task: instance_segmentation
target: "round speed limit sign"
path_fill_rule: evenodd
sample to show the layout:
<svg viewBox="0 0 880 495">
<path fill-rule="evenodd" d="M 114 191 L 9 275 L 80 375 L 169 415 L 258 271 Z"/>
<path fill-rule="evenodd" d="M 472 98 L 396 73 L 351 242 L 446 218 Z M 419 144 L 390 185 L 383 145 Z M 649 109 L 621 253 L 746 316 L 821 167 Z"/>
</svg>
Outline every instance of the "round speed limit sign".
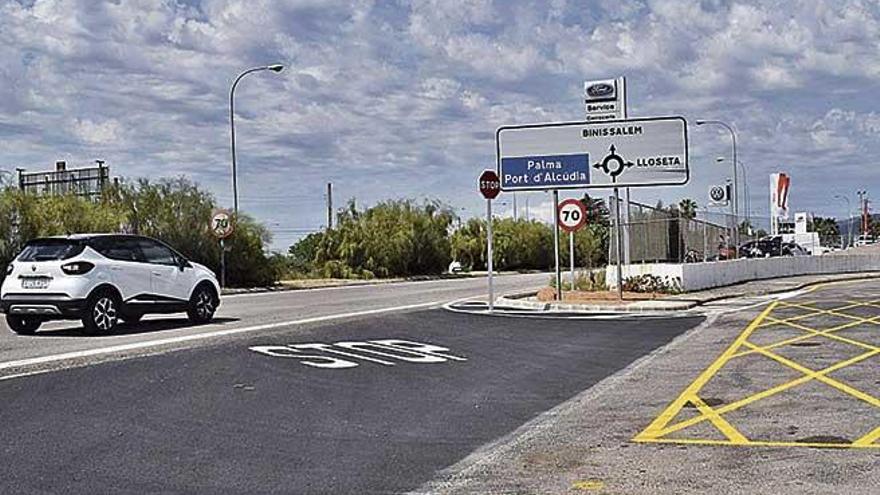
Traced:
<svg viewBox="0 0 880 495">
<path fill-rule="evenodd" d="M 228 238 L 233 232 L 234 228 L 231 213 L 226 210 L 216 210 L 212 215 L 210 226 L 210 228 L 215 237 L 222 239 Z"/>
<path fill-rule="evenodd" d="M 560 203 L 558 209 L 558 224 L 561 229 L 567 232 L 574 232 L 585 226 L 587 214 L 584 204 L 580 201 L 576 199 L 567 199 Z"/>
</svg>

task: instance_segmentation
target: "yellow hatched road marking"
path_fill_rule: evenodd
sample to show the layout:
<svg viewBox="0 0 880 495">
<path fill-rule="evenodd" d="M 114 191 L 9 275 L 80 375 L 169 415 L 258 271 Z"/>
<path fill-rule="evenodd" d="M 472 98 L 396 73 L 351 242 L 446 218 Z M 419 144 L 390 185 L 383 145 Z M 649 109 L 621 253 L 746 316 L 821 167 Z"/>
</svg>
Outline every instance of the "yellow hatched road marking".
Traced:
<svg viewBox="0 0 880 495">
<path fill-rule="evenodd" d="M 876 407 L 880 408 L 880 400 L 872 396 L 843 383 L 826 376 L 827 373 L 820 373 L 805 367 L 795 362 L 746 342 L 746 345 L 753 348 L 762 354 L 784 365 L 801 372 L 810 378 L 815 379 L 843 392 L 866 402 Z M 876 349 L 868 353 L 869 357 L 880 353 L 880 349 Z"/>
<path fill-rule="evenodd" d="M 880 347 L 834 333 L 863 324 L 880 325 L 880 316 L 865 318 L 840 312 L 859 307 L 880 308 L 880 300 L 866 302 L 852 301 L 839 301 L 847 304 L 834 308 L 824 309 L 808 306 L 814 302 L 800 304 L 780 301 L 773 302 L 759 314 L 724 352 L 705 370 L 646 428 L 632 440 L 638 442 L 749 446 L 806 446 L 848 448 L 880 448 L 880 426 L 852 443 L 829 443 L 754 441 L 748 439 L 722 416 L 727 413 L 808 382 L 815 380 L 880 409 L 880 399 L 826 375 L 880 354 Z M 749 354 L 760 354 L 804 375 L 795 379 L 718 408 L 712 408 L 697 394 L 730 360 Z M 771 351 L 777 348 L 816 337 L 821 337 L 859 347 L 868 351 L 817 371 L 813 370 Z M 749 338 L 757 330 L 775 325 L 787 326 L 805 332 L 804 335 L 762 346 L 750 342 Z M 724 441 L 700 439 L 662 438 L 668 435 L 697 424 L 707 420 L 728 438 Z M 826 329 L 815 329 L 796 322 L 815 316 L 824 316 L 846 317 L 852 321 Z M 789 307 L 799 309 L 810 313 L 781 319 L 770 316 L 777 307 Z M 671 425 L 674 419 L 689 402 L 697 407 L 699 415 Z M 814 292 L 825 285 L 814 287 Z"/>
<path fill-rule="evenodd" d="M 706 445 L 724 446 L 773 447 L 804 447 L 827 448 L 867 448 L 880 449 L 880 444 L 870 444 L 866 445 L 862 444 L 836 443 L 769 441 L 750 441 L 745 444 L 735 444 L 729 441 L 720 440 L 686 439 L 648 439 L 638 441 L 644 443 L 658 443 L 681 444 Z"/>
<path fill-rule="evenodd" d="M 880 447 L 880 444 L 876 445 L 871 445 L 875 442 L 880 439 L 880 427 L 878 427 L 868 434 L 854 442 L 853 445 L 865 447 Z"/>
<path fill-rule="evenodd" d="M 876 321 L 880 321 L 880 316 L 871 318 L 866 319 L 863 321 L 851 322 L 826 329 L 821 331 L 817 331 L 808 327 L 797 327 L 789 324 L 790 320 L 777 320 L 770 317 L 766 318 L 775 320 L 777 322 L 771 325 L 786 325 L 800 330 L 808 329 L 806 331 L 813 332 L 817 334 L 826 335 L 861 325 L 863 323 L 871 323 Z M 766 349 L 771 349 L 810 339 L 816 336 L 811 333 L 801 336 L 795 337 L 762 347 Z M 732 357 L 739 357 L 757 352 L 753 350 L 747 350 L 736 354 Z"/>
<path fill-rule="evenodd" d="M 814 379 L 814 376 L 805 376 L 799 378 L 753 395 L 724 406 L 715 410 L 718 414 L 724 414 L 738 409 L 759 400 L 767 398 L 794 387 L 810 381 Z M 817 372 L 816 375 L 824 375 L 851 365 L 877 355 L 878 351 L 870 351 L 863 354 L 841 362 Z M 705 420 L 705 417 L 699 416 L 668 427 L 660 431 L 657 437 L 664 436 L 701 422 Z"/>
<path fill-rule="evenodd" d="M 696 405 L 700 413 L 701 413 L 734 444 L 741 444 L 746 443 L 749 441 L 720 415 L 709 406 L 698 396 L 692 396 L 689 400 Z"/>
<path fill-rule="evenodd" d="M 779 302 L 773 302 L 754 320 L 750 324 L 746 329 L 724 352 L 718 359 L 714 362 L 674 401 L 642 432 L 635 439 L 636 441 L 653 438 L 657 438 L 663 435 L 663 430 L 691 398 L 696 396 L 700 389 L 729 361 L 736 351 L 748 338 L 766 316 L 777 306 Z M 701 420 L 706 416 L 700 416 Z"/>
<path fill-rule="evenodd" d="M 808 337 L 820 336 L 852 345 L 865 348 L 871 350 L 878 349 L 878 347 L 856 340 L 834 334 L 834 332 L 845 329 L 846 328 L 833 329 L 818 331 L 808 327 L 794 323 L 785 323 L 785 325 L 808 333 Z M 761 346 L 760 349 L 766 349 L 766 346 Z M 773 318 L 768 317 L 768 321 Z"/>
</svg>

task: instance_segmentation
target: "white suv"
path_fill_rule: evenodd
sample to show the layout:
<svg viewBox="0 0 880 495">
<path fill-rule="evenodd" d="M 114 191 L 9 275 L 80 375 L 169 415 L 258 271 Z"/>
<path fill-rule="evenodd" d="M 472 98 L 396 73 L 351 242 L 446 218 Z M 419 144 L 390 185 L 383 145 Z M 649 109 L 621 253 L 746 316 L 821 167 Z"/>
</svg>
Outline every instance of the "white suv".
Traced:
<svg viewBox="0 0 880 495">
<path fill-rule="evenodd" d="M 213 272 L 204 266 L 190 261 L 162 242 L 143 236 L 107 234 L 80 234 L 71 236 L 35 239 L 27 243 L 21 253 L 7 268 L 7 274 L 0 290 L 0 312 L 6 313 L 6 321 L 11 330 L 20 334 L 33 334 L 44 321 L 58 319 L 81 319 L 86 334 L 106 334 L 112 332 L 120 321 L 136 322 L 146 313 L 186 312 L 193 323 L 210 322 L 219 303 L 220 287 Z"/>
</svg>

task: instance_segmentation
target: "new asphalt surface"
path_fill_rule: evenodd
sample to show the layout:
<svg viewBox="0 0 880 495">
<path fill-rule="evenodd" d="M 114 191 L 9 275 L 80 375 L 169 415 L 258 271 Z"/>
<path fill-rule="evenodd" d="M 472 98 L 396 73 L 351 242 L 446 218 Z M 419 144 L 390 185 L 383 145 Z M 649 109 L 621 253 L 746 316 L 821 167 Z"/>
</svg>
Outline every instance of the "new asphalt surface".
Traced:
<svg viewBox="0 0 880 495">
<path fill-rule="evenodd" d="M 0 319 L 0 378 L 7 375 L 33 371 L 35 361 L 43 362 L 42 366 L 60 355 L 68 361 L 71 353 L 92 353 L 100 349 L 122 346 L 157 346 L 171 339 L 177 339 L 172 346 L 180 347 L 178 340 L 187 338 L 186 345 L 190 346 L 210 340 L 207 336 L 221 332 L 232 333 L 257 327 L 258 332 L 267 325 L 283 326 L 284 324 L 347 314 L 392 310 L 404 306 L 430 306 L 460 298 L 483 296 L 487 290 L 485 278 L 460 279 L 369 285 L 224 296 L 213 325 L 191 326 L 184 315 L 149 315 L 138 325 L 123 325 L 114 335 L 86 339 L 80 332 L 81 323 L 77 321 L 62 321 L 45 324 L 34 337 L 24 337 L 13 334 Z M 499 275 L 495 280 L 498 294 L 542 287 L 549 281 L 550 274 Z"/>
<path fill-rule="evenodd" d="M 446 467 L 586 389 L 701 322 L 700 318 L 611 320 L 553 320 L 460 314 L 433 308 L 275 326 L 160 354 L 86 365 L 0 381 L 0 481 L 2 493 L 396 493 L 417 488 Z"/>
</svg>

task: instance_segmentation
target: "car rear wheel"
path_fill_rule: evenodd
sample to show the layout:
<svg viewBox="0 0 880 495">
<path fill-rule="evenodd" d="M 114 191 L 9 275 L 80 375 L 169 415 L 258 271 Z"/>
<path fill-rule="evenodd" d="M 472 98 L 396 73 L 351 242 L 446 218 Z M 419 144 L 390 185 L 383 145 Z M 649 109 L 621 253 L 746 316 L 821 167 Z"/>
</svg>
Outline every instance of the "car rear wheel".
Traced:
<svg viewBox="0 0 880 495">
<path fill-rule="evenodd" d="M 212 287 L 205 285 L 200 285 L 194 292 L 190 300 L 189 307 L 187 313 L 191 322 L 198 324 L 210 322 L 212 320 L 217 307 L 217 298 Z"/>
<path fill-rule="evenodd" d="M 6 314 L 6 320 L 7 324 L 12 331 L 21 335 L 32 335 L 40 328 L 42 321 L 38 318 L 34 317 Z"/>
<path fill-rule="evenodd" d="M 85 334 L 94 335 L 108 334 L 113 332 L 119 324 L 120 318 L 119 310 L 120 306 L 120 301 L 111 291 L 102 291 L 92 296 L 89 300 L 84 314 L 82 319 Z"/>
</svg>

